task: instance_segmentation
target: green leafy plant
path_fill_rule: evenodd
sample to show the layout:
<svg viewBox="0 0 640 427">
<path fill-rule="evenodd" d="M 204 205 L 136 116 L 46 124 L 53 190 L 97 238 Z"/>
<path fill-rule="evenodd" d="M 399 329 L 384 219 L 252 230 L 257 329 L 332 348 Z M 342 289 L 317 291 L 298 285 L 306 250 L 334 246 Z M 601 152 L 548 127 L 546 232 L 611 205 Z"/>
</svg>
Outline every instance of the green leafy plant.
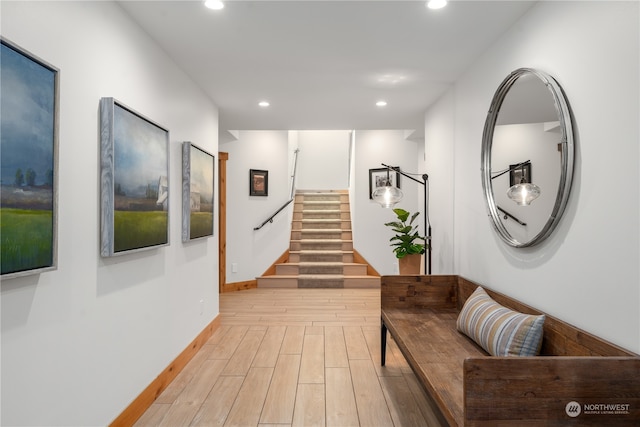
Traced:
<svg viewBox="0 0 640 427">
<path fill-rule="evenodd" d="M 417 225 L 414 225 L 414 221 L 419 214 L 419 211 L 413 214 L 400 208 L 392 209 L 397 217 L 398 221 L 385 223 L 385 225 L 391 228 L 396 234 L 390 240 L 391 244 L 390 246 L 394 247 L 393 251 L 398 259 L 405 257 L 406 255 L 417 254 L 424 254 L 428 245 L 424 237 L 419 235 Z"/>
</svg>

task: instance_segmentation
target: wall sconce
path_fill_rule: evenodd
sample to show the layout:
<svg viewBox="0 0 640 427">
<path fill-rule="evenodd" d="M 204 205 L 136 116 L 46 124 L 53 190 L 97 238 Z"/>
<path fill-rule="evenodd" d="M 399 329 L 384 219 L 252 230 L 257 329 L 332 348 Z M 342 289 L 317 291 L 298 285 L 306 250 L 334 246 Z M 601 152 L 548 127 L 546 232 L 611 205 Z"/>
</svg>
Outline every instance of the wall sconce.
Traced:
<svg viewBox="0 0 640 427">
<path fill-rule="evenodd" d="M 426 255 L 424 259 L 424 270 L 426 274 L 431 274 L 431 228 L 428 213 L 428 174 L 421 174 L 423 181 L 420 181 L 413 177 L 401 171 L 399 167 L 393 167 L 382 163 L 382 166 L 387 167 L 387 178 L 384 186 L 377 187 L 372 194 L 372 199 L 384 208 L 391 208 L 403 199 L 403 193 L 397 188 L 391 185 L 389 177 L 390 170 L 393 170 L 405 177 L 424 186 L 424 229 L 426 233 L 425 239 L 427 243 Z"/>
<path fill-rule="evenodd" d="M 491 177 L 492 180 L 507 173 L 520 169 L 521 171 L 521 175 L 520 182 L 513 185 L 507 190 L 507 196 L 517 204 L 521 206 L 528 206 L 531 202 L 539 197 L 541 193 L 540 187 L 532 183 L 526 182 L 525 173 L 525 167 L 531 164 L 530 159 L 526 161 L 513 165 Z"/>
</svg>

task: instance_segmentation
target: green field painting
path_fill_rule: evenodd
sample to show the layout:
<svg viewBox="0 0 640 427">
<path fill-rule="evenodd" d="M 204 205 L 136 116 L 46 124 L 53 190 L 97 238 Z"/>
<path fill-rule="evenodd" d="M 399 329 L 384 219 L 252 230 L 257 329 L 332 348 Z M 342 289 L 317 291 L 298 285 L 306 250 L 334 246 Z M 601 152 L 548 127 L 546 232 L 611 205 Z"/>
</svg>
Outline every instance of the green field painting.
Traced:
<svg viewBox="0 0 640 427">
<path fill-rule="evenodd" d="M 1 262 L 1 273 L 6 274 L 51 266 L 53 262 L 53 235 L 53 218 L 52 211 L 42 210 L 31 210 L 3 208 L 0 211 L 0 235 L 2 252 L 0 256 Z"/>
<path fill-rule="evenodd" d="M 121 211 L 115 210 L 114 215 L 114 251 L 118 252 L 166 244 L 168 241 L 167 229 L 168 231 L 168 216 L 167 212 L 161 211 Z"/>
<path fill-rule="evenodd" d="M 190 217 L 190 235 L 191 239 L 202 237 L 209 236 L 213 234 L 213 212 L 191 212 Z"/>
</svg>

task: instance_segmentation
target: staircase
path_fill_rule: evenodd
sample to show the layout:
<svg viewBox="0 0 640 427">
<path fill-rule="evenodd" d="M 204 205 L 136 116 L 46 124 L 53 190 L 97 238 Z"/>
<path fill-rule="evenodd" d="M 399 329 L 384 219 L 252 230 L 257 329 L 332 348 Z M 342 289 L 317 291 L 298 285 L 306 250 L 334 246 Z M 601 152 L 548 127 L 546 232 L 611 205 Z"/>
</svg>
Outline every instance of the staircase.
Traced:
<svg viewBox="0 0 640 427">
<path fill-rule="evenodd" d="M 380 288 L 380 278 L 366 263 L 353 261 L 359 257 L 354 253 L 352 237 L 348 192 L 344 191 L 296 191 L 288 262 L 275 265 L 275 275 L 257 277 L 258 288 L 282 287 L 291 288 Z"/>
</svg>

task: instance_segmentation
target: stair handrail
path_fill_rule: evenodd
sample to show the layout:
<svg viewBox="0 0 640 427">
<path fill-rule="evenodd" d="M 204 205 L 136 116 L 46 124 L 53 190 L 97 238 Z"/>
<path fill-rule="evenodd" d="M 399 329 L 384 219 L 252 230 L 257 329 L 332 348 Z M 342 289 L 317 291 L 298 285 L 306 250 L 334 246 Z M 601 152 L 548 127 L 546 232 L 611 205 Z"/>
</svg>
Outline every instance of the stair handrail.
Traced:
<svg viewBox="0 0 640 427">
<path fill-rule="evenodd" d="M 293 200 L 294 198 L 295 189 L 295 185 L 297 169 L 297 164 L 298 158 L 299 148 L 294 149 L 294 161 L 293 170 L 291 178 L 292 179 L 291 184 L 290 199 Z"/>
<path fill-rule="evenodd" d="M 298 154 L 300 150 L 297 147 L 294 151 L 294 161 L 293 172 L 292 176 L 290 197 L 288 201 L 287 201 L 277 210 L 268 218 L 258 226 L 253 229 L 255 231 L 259 230 L 264 227 L 267 223 L 273 223 L 273 218 L 277 215 L 282 211 L 294 200 L 295 186 L 295 181 L 297 168 L 297 164 Z"/>
</svg>

